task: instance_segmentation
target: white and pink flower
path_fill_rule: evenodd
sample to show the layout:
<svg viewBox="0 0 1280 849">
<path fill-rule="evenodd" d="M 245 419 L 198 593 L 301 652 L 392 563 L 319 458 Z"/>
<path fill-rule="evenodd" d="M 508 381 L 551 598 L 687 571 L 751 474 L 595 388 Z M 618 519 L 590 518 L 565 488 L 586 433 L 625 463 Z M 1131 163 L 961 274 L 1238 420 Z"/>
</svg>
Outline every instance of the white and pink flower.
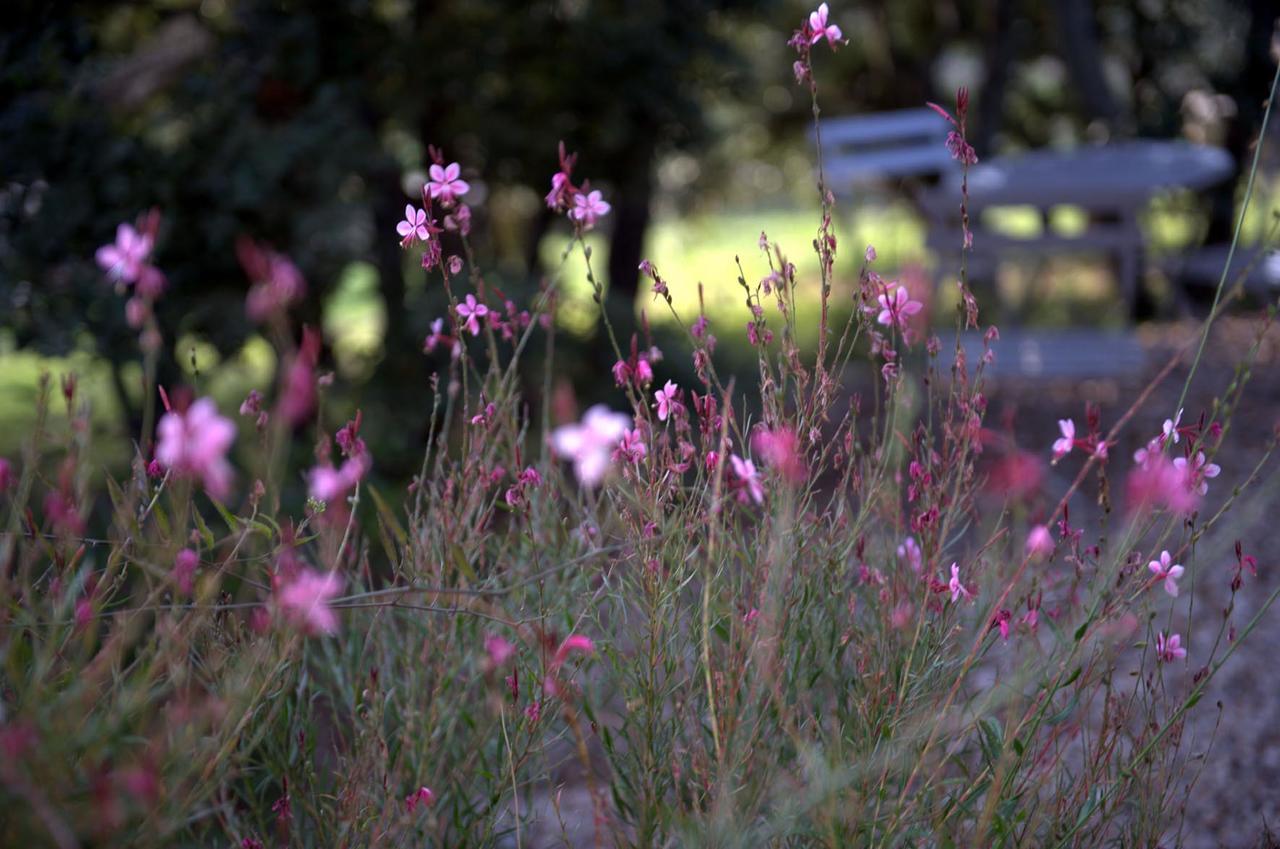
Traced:
<svg viewBox="0 0 1280 849">
<path fill-rule="evenodd" d="M 1160 555 L 1159 559 L 1150 561 L 1148 567 L 1153 574 L 1155 580 L 1163 580 L 1165 591 L 1172 597 L 1177 597 L 1179 593 L 1177 581 L 1184 573 L 1184 566 L 1172 562 L 1172 558 L 1168 550 L 1163 550 Z"/>
<path fill-rule="evenodd" d="M 551 446 L 557 455 L 573 462 L 575 476 L 582 485 L 590 487 L 598 486 L 604 478 L 610 466 L 613 450 L 632 425 L 631 418 L 623 413 L 614 412 L 604 405 L 596 405 L 587 410 L 581 422 L 566 425 L 556 428 L 551 435 Z"/>
<path fill-rule="evenodd" d="M 452 206 L 457 199 L 468 192 L 470 187 L 468 183 L 460 178 L 461 168 L 459 163 L 455 162 L 445 166 L 434 164 L 429 168 L 429 181 L 426 185 L 426 189 L 433 200 L 439 200 L 442 205 L 446 207 Z"/>
<path fill-rule="evenodd" d="M 210 495 L 223 500 L 229 493 L 233 470 L 225 456 L 236 436 L 236 427 L 230 420 L 220 416 L 213 399 L 203 398 L 196 401 L 183 413 L 169 411 L 160 420 L 157 427 L 156 461 L 177 476 L 199 478 Z"/>
<path fill-rule="evenodd" d="M 609 213 L 612 205 L 603 200 L 600 190 L 594 190 L 588 193 L 578 193 L 573 196 L 573 206 L 570 210 L 570 215 L 573 219 L 582 223 L 584 231 L 592 229 L 598 220 Z"/>
</svg>

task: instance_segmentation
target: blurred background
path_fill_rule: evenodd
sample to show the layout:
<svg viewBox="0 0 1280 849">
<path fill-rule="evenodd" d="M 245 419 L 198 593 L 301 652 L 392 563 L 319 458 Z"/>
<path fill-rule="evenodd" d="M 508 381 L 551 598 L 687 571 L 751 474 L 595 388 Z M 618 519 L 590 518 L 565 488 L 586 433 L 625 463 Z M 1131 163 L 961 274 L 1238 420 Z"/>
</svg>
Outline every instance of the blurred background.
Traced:
<svg viewBox="0 0 1280 849">
<path fill-rule="evenodd" d="M 672 333 L 670 316 L 637 285 L 637 263 L 649 257 L 668 278 L 682 316 L 696 315 L 699 283 L 727 364 L 750 361 L 734 256 L 759 272 L 758 233 L 781 242 L 805 281 L 817 276 L 811 244 L 818 222 L 808 92 L 793 79 L 788 38 L 811 7 L 782 0 L 557 0 L 553 2 L 409 2 L 405 0 L 160 0 L 128 3 L 8 0 L 0 14 L 0 453 L 14 453 L 30 421 L 37 373 L 75 368 L 95 400 L 98 427 L 118 435 L 139 420 L 140 355 L 119 297 L 92 259 L 118 225 L 156 207 L 164 215 L 154 260 L 171 282 L 157 306 L 170 357 L 162 357 L 162 383 L 194 382 L 233 410 L 249 388 L 268 389 L 276 353 L 244 315 L 247 281 L 233 249 L 241 234 L 263 240 L 295 260 L 310 286 L 299 320 L 325 329 L 324 367 L 336 371 L 335 394 L 365 409 L 376 457 L 413 466 L 420 433 L 375 412 L 412 398 L 426 413 L 426 381 L 445 359 L 422 355 L 422 340 L 447 303 L 394 234 L 405 203 L 419 195 L 431 143 L 462 164 L 486 281 L 522 307 L 559 260 L 568 228 L 542 204 L 560 140 L 581 154 L 575 177 L 589 177 L 614 207 L 591 237 L 610 288 L 606 307 L 627 334 L 644 309 L 659 340 Z M 1275 6 L 1268 0 L 900 0 L 890 3 L 841 1 L 830 12 L 849 44 L 815 53 L 824 116 L 856 115 L 953 101 L 958 86 L 971 90 L 970 137 L 980 157 L 1136 137 L 1192 140 L 1226 147 L 1238 171 L 1210 192 L 1162 197 L 1143 220 L 1155 251 L 1229 241 L 1240 194 L 1240 163 L 1247 161 L 1271 77 Z M 989 284 L 1019 299 L 1027 326 L 1106 325 L 1132 330 L 1104 257 L 1070 256 L 1034 264 L 1004 263 Z M 881 273 L 932 280 L 955 276 L 925 249 L 925 223 L 908 195 L 889 181 L 842 214 L 840 278 L 852 292 L 865 245 L 876 245 Z M 580 266 L 569 262 L 559 316 L 561 369 L 583 400 L 610 390 L 597 310 Z M 1156 262 L 1145 270 L 1146 316 L 1171 315 L 1170 281 Z M 1034 210 L 997 209 L 993 227 L 1013 232 L 1045 226 Z M 109 453 L 126 443 L 102 441 L 106 468 L 128 459 Z M 1258 239 L 1266 207 L 1248 222 L 1247 238 Z M 1081 226 L 1065 208 L 1053 226 Z M 689 367 L 682 355 L 667 363 L 674 375 Z"/>
</svg>

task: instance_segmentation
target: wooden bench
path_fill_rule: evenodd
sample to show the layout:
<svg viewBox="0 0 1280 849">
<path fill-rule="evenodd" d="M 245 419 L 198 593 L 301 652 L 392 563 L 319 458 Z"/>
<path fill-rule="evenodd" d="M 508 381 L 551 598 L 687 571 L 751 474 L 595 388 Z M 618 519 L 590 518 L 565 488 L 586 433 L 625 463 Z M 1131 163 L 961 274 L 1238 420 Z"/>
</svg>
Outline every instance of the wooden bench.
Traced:
<svg viewBox="0 0 1280 849">
<path fill-rule="evenodd" d="M 1147 353 L 1132 331 L 1083 328 L 1042 329 L 1001 329 L 1001 336 L 990 345 L 996 359 L 986 369 L 987 374 L 996 379 L 1016 378 L 1035 379 L 1127 378 L 1141 376 L 1147 364 Z M 985 350 L 980 332 L 967 332 L 961 336 L 961 343 L 971 368 L 979 362 Z"/>
<path fill-rule="evenodd" d="M 975 236 L 968 266 L 978 276 L 990 276 L 1001 258 L 1012 254 L 1099 253 L 1113 257 L 1122 298 L 1131 310 L 1136 301 L 1147 245 L 1138 219 L 1156 193 L 1179 188 L 1202 189 L 1231 175 L 1232 159 L 1221 149 L 1175 141 L 1135 140 L 1065 151 L 1041 150 L 984 161 L 970 169 L 968 187 L 970 228 Z M 878 184 L 906 184 L 928 224 L 927 245 L 944 268 L 957 263 L 961 248 L 959 217 L 962 172 L 944 144 L 951 126 L 931 109 L 923 108 L 861 116 L 828 119 L 821 122 L 821 163 L 828 187 L 838 198 L 855 199 Z M 1039 209 L 1046 224 L 1038 235 L 1018 239 L 982 227 L 982 211 L 1003 206 L 1030 206 Z M 1066 205 L 1082 208 L 1089 214 L 1089 225 L 1078 235 L 1054 233 L 1046 221 L 1052 208 Z"/>
</svg>

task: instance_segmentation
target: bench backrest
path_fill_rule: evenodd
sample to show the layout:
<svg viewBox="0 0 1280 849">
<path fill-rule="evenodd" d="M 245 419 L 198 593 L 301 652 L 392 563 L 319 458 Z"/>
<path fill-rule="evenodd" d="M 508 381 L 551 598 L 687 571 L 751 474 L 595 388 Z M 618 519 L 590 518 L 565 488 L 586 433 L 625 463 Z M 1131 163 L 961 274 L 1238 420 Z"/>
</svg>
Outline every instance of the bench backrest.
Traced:
<svg viewBox="0 0 1280 849">
<path fill-rule="evenodd" d="M 823 151 L 823 166 L 829 186 L 838 193 L 855 185 L 895 178 L 936 175 L 955 168 L 956 164 L 946 149 L 945 141 L 950 128 L 947 122 L 930 108 L 919 108 L 857 116 L 826 119 L 820 122 Z"/>
</svg>

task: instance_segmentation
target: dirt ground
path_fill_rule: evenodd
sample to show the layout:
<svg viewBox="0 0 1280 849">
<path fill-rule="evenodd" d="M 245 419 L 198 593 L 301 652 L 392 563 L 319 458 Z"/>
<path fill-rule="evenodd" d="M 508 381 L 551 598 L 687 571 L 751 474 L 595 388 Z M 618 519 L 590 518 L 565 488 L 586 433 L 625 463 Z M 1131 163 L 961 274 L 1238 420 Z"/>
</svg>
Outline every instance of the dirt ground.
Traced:
<svg viewBox="0 0 1280 849">
<path fill-rule="evenodd" d="M 1184 735 L 1184 751 L 1207 754 L 1203 770 L 1190 789 L 1180 833 L 1173 822 L 1164 845 L 1200 849 L 1250 849 L 1280 845 L 1265 835 L 1267 827 L 1280 828 L 1280 654 L 1280 607 L 1273 607 L 1224 666 L 1193 714 Z M 1178 351 L 1186 352 L 1127 427 L 1119 445 L 1111 451 L 1117 484 L 1133 453 L 1175 409 L 1193 357 L 1199 326 L 1189 322 L 1145 326 L 1138 331 L 1148 362 L 1144 373 L 1126 379 L 1041 382 L 1010 380 L 992 384 L 990 424 L 1010 415 L 1014 434 L 1023 447 L 1044 456 L 1057 433 L 1056 418 L 1074 417 L 1080 424 L 1086 401 L 1100 402 L 1104 429 L 1116 421 Z M 1237 598 L 1232 620 L 1240 630 L 1280 584 L 1280 543 L 1273 524 L 1280 518 L 1280 458 L 1273 456 L 1254 484 L 1240 496 L 1219 528 L 1204 536 L 1189 569 L 1178 615 L 1193 613 L 1189 639 L 1189 677 L 1208 655 L 1229 600 L 1235 540 L 1258 559 L 1258 577 L 1247 575 Z M 1203 512 L 1214 512 L 1259 462 L 1280 420 L 1280 329 L 1273 327 L 1263 336 L 1246 391 L 1216 459 L 1223 472 L 1212 484 Z M 1185 401 L 1184 423 L 1194 421 L 1223 395 L 1261 327 L 1258 318 L 1230 317 L 1215 325 Z M 1065 462 L 1051 470 L 1047 488 L 1055 494 L 1064 491 L 1079 465 Z M 1098 511 L 1083 494 L 1071 502 L 1073 525 L 1088 527 L 1082 520 Z"/>
<path fill-rule="evenodd" d="M 1267 827 L 1280 828 L 1280 653 L 1280 605 L 1276 605 L 1225 664 L 1183 731 L 1183 752 L 1208 753 L 1190 788 L 1170 788 L 1174 798 L 1187 797 L 1181 822 L 1172 821 L 1163 846 L 1190 849 L 1280 849 Z M 1198 339 L 1199 325 L 1190 322 L 1146 325 L 1136 331 L 1146 354 L 1146 369 L 1125 378 L 1056 380 L 994 379 L 989 383 L 988 426 L 1007 429 L 1020 447 L 1048 460 L 1059 417 L 1083 422 L 1085 402 L 1100 404 L 1104 430 L 1116 422 L 1174 357 L 1179 359 L 1125 428 L 1118 445 L 1111 449 L 1113 485 L 1119 491 L 1134 450 L 1159 431 L 1162 421 L 1175 410 Z M 1247 574 L 1232 619 L 1240 630 L 1280 584 L 1280 542 L 1272 529 L 1280 514 L 1280 457 L 1273 456 L 1253 486 L 1244 492 L 1221 525 L 1202 540 L 1184 578 L 1178 617 L 1191 612 L 1193 625 L 1187 632 L 1190 660 L 1185 669 L 1186 685 L 1209 653 L 1229 598 L 1235 540 L 1258 559 L 1258 577 Z M 1212 485 L 1203 511 L 1214 512 L 1259 462 L 1280 420 L 1280 328 L 1273 327 L 1262 337 L 1248 386 L 1216 459 L 1223 471 Z M 1183 422 L 1193 422 L 1222 396 L 1258 335 L 1259 319 L 1231 316 L 1214 327 L 1184 404 Z M 565 786 L 527 800 L 538 812 L 538 822 L 524 834 L 524 846 L 592 846 L 591 801 L 582 784 L 567 777 Z M 1072 525 L 1085 528 L 1087 541 L 1099 511 L 1091 495 L 1081 492 L 1071 503 Z M 1067 461 L 1047 471 L 1046 499 L 1066 490 L 1079 466 Z"/>
</svg>

